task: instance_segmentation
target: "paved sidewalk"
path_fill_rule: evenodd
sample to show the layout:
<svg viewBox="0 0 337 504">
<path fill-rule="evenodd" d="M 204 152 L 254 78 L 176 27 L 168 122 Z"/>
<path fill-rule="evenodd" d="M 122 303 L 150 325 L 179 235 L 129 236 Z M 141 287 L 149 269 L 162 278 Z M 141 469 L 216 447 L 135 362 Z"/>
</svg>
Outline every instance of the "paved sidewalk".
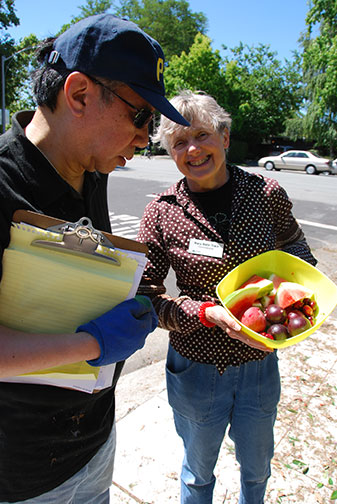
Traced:
<svg viewBox="0 0 337 504">
<path fill-rule="evenodd" d="M 337 317 L 331 316 L 317 332 L 299 344 L 278 351 L 282 384 L 282 395 L 275 430 L 275 455 L 272 462 L 272 475 L 269 481 L 265 502 L 269 504 L 328 504 L 333 492 L 337 490 L 337 428 L 336 424 L 337 384 Z M 117 448 L 114 477 L 114 483 L 111 488 L 111 503 L 116 504 L 179 504 L 179 474 L 182 455 L 182 444 L 175 431 L 170 407 L 167 402 L 165 383 L 165 360 L 159 361 L 122 376 L 117 387 Z M 233 442 L 226 436 L 216 468 L 217 482 L 214 495 L 214 504 L 238 503 L 239 471 L 233 450 Z M 167 337 L 165 330 L 156 330 L 151 337 Z"/>
</svg>

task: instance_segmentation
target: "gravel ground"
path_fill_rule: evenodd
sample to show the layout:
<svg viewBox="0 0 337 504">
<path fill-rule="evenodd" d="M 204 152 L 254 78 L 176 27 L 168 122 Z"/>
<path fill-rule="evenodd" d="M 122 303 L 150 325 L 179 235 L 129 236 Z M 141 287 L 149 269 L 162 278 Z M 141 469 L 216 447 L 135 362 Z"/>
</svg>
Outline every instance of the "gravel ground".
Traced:
<svg viewBox="0 0 337 504">
<path fill-rule="evenodd" d="M 330 245 L 329 247 L 325 247 L 313 250 L 314 255 L 318 261 L 317 268 L 319 269 L 326 275 L 337 285 L 337 244 L 334 246 Z M 337 319 L 337 309 L 337 307 L 331 315 Z"/>
</svg>

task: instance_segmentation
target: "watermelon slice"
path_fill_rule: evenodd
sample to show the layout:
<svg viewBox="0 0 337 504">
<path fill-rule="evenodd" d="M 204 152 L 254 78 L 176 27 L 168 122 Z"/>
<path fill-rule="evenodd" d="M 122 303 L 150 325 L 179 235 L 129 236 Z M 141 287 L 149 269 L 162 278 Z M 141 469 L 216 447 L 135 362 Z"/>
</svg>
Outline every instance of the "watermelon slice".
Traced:
<svg viewBox="0 0 337 504">
<path fill-rule="evenodd" d="M 228 308 L 235 317 L 239 318 L 245 310 L 252 306 L 258 297 L 260 289 L 259 285 L 247 285 L 247 286 L 236 290 L 230 294 L 223 300 L 223 304 Z"/>
<path fill-rule="evenodd" d="M 281 282 L 276 292 L 275 299 L 275 304 L 277 304 L 283 309 L 288 307 L 300 300 L 307 298 L 314 299 L 314 293 L 312 290 L 294 282 Z"/>
<path fill-rule="evenodd" d="M 276 291 L 281 283 L 284 282 L 288 281 L 287 280 L 273 273 L 268 277 L 273 283 L 274 289 L 274 293 L 275 295 Z"/>
<path fill-rule="evenodd" d="M 273 291 L 268 295 L 262 296 L 259 300 L 263 308 L 265 308 L 271 304 L 273 304 L 274 303 L 275 293 L 274 294 Z"/>
<path fill-rule="evenodd" d="M 245 282 L 238 288 L 241 289 L 252 286 L 258 287 L 259 289 L 258 293 L 257 298 L 259 298 L 268 294 L 273 288 L 273 282 L 270 280 L 257 275 L 253 275 Z"/>
</svg>

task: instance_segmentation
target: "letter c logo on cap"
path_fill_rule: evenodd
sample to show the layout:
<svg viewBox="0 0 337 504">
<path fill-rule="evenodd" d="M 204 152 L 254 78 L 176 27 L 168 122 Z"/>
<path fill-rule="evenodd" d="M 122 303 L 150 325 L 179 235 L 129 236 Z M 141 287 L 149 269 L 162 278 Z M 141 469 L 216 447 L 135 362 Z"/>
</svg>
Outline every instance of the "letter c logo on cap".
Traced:
<svg viewBox="0 0 337 504">
<path fill-rule="evenodd" d="M 158 82 L 160 79 L 160 75 L 163 74 L 164 68 L 164 62 L 162 58 L 158 58 L 157 65 L 157 78 Z"/>
</svg>

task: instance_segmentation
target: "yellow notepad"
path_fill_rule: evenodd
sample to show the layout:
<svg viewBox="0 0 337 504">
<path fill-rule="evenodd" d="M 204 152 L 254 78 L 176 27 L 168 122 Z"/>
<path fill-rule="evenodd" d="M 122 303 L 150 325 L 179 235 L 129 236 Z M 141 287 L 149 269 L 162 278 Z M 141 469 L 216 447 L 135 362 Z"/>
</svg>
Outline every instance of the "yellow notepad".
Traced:
<svg viewBox="0 0 337 504">
<path fill-rule="evenodd" d="M 10 244 L 3 254 L 3 275 L 0 286 L 0 323 L 10 328 L 27 332 L 56 333 L 73 333 L 78 326 L 99 316 L 126 299 L 134 297 L 146 262 L 146 257 L 144 253 L 107 247 L 98 244 L 95 258 L 89 254 L 75 255 L 60 248 L 53 248 L 53 243 L 60 244 L 64 235 L 24 223 L 12 223 Z M 2 380 L 35 383 L 40 383 L 73 388 L 89 392 L 111 385 L 114 365 L 100 368 L 93 367 L 84 362 L 80 362 Z M 50 244 L 47 248 L 36 244 L 43 240 Z"/>
</svg>

